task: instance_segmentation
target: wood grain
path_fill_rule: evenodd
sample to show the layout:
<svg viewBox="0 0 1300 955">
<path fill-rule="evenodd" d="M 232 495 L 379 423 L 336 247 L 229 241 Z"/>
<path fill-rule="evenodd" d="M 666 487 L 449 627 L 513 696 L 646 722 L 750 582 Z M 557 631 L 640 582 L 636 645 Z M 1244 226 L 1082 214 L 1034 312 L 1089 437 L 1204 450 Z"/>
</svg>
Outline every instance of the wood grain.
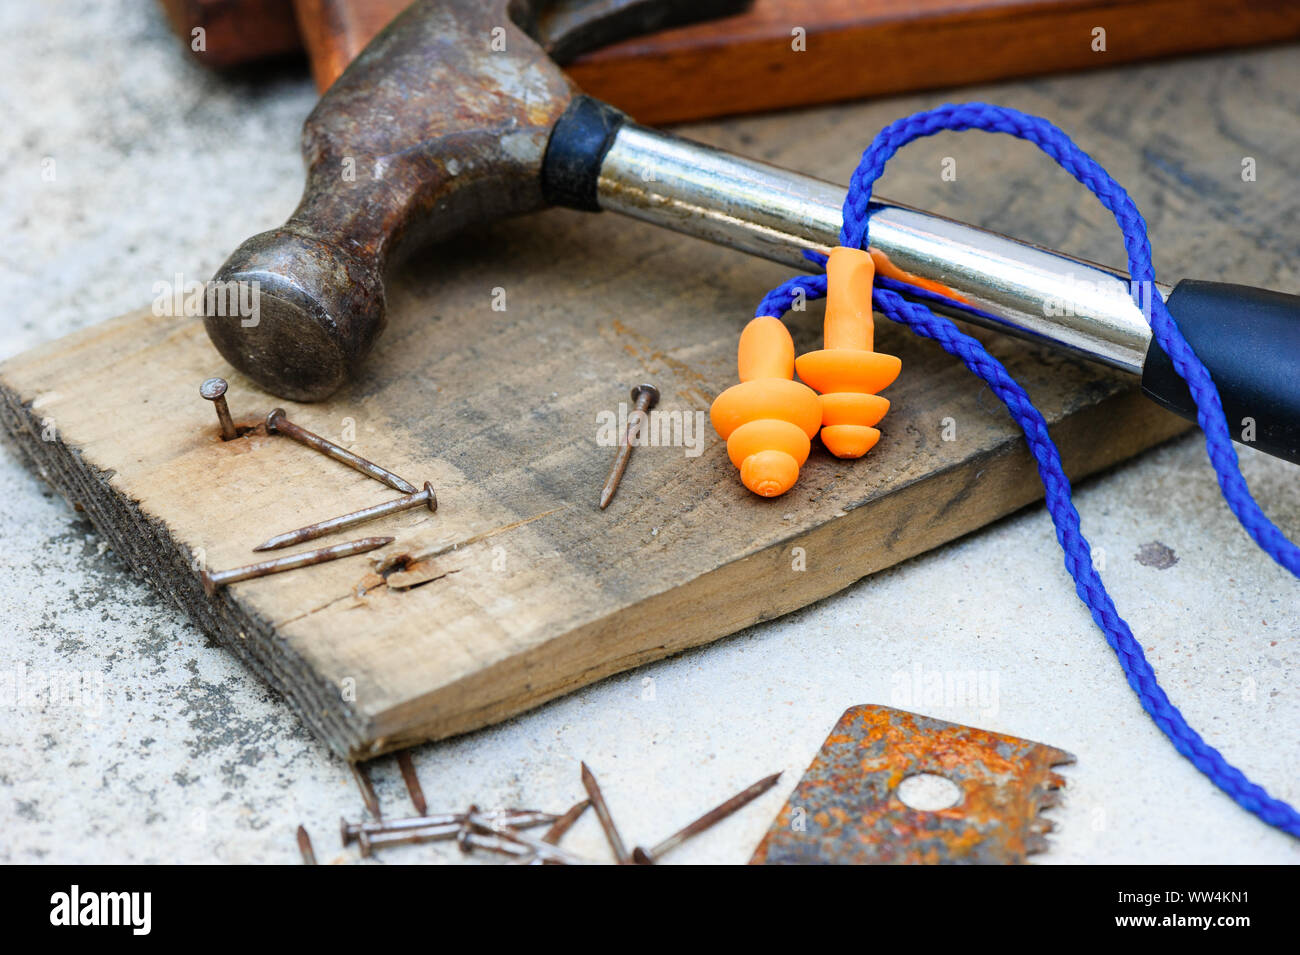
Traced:
<svg viewBox="0 0 1300 955">
<path fill-rule="evenodd" d="M 628 111 L 644 124 L 661 124 L 1068 71 L 1100 68 L 1173 55 L 1290 40 L 1300 37 L 1300 4 L 1284 0 L 1225 2 L 1221 0 L 828 0 L 811 5 L 803 0 L 757 0 L 749 13 L 713 23 L 692 25 L 621 43 L 585 56 L 569 67 L 570 74 L 586 92 Z M 1105 29 L 1105 52 L 1093 50 L 1094 29 Z M 804 30 L 806 51 L 792 50 L 794 29 Z"/>
<path fill-rule="evenodd" d="M 324 542 L 387 532 L 398 539 L 374 558 L 362 557 L 232 587 L 208 601 L 197 581 L 196 560 L 218 569 L 252 561 L 251 548 L 269 533 L 390 498 L 391 491 L 260 428 L 228 445 L 216 439 L 210 408 L 194 394 L 198 380 L 220 368 L 196 322 L 130 315 L 26 356 L 3 369 L 4 420 L 42 474 L 91 517 L 119 552 L 294 703 L 309 724 L 340 753 L 356 758 L 486 725 L 609 674 L 708 641 L 821 598 L 868 574 L 1002 517 L 1039 496 L 1033 465 L 1012 432 L 946 356 L 894 334 L 881 342 L 903 356 L 908 377 L 891 391 L 898 407 L 874 460 L 856 467 L 815 455 L 794 494 L 774 502 L 756 502 L 739 486 L 716 436 L 696 460 L 676 448 L 641 448 L 611 509 L 601 513 L 594 500 L 613 450 L 595 446 L 595 412 L 624 398 L 627 383 L 649 377 L 664 391 L 664 409 L 702 410 L 728 379 L 726 355 L 735 331 L 718 322 L 710 339 L 674 347 L 670 330 L 645 320 L 627 326 L 602 314 L 574 321 L 579 304 L 545 283 L 515 282 L 515 295 L 543 294 L 551 304 L 528 317 L 489 319 L 458 294 L 438 305 L 436 340 L 407 328 L 394 330 L 373 376 L 347 397 L 329 404 L 289 409 L 296 421 L 337 438 L 350 417 L 360 426 L 355 449 L 418 481 L 433 480 L 441 502 L 437 515 L 403 515 Z M 1075 475 L 1107 466 L 1185 428 L 1112 378 L 1052 361 L 1057 379 L 1044 404 Z M 232 374 L 231 400 L 239 423 L 252 426 L 274 402 Z M 1002 351 L 1014 371 L 1041 378 L 1048 365 L 1021 345 Z M 968 433 L 953 445 L 936 439 L 936 407 Z M 568 354 L 530 361 L 529 354 L 555 344 Z M 695 307 L 710 289 L 695 283 L 690 289 Z M 53 423 L 59 440 L 40 440 Z M 536 249 L 524 262 L 543 267 Z M 808 570 L 796 571 L 800 547 Z"/>
<path fill-rule="evenodd" d="M 392 533 L 397 541 L 375 554 L 233 586 L 208 600 L 199 585 L 197 558 L 218 570 L 252 560 L 251 547 L 273 532 L 389 498 L 385 487 L 256 426 L 275 401 L 222 365 L 195 318 L 133 314 L 76 333 L 0 365 L 0 419 L 33 467 L 87 514 L 121 556 L 285 696 L 309 727 L 341 754 L 356 759 L 486 725 L 602 677 L 719 637 L 814 601 L 876 571 L 953 539 L 1039 498 L 1042 490 L 1015 427 L 990 393 L 939 348 L 882 322 L 876 347 L 903 358 L 881 444 L 859 463 L 839 462 L 816 450 L 791 494 L 763 502 L 743 491 L 713 432 L 696 458 L 680 447 L 640 448 L 609 511 L 595 506 L 614 449 L 597 445 L 597 419 L 644 379 L 661 388 L 663 410 L 705 411 L 713 395 L 733 382 L 736 337 L 761 293 L 785 275 L 781 269 L 632 221 L 558 211 L 483 229 L 423 254 L 390 283 L 390 326 L 358 383 L 325 404 L 287 407 L 291 417 L 418 482 L 438 487 L 439 513 L 409 512 L 332 539 Z M 1201 276 L 1287 287 L 1298 153 L 1277 138 L 1277 119 L 1297 109 L 1292 60 L 1265 54 L 1002 92 L 1007 105 L 1050 115 L 1118 174 L 1151 217 L 1162 280 L 1177 280 L 1179 264 Z M 1092 199 L 1025 145 L 969 135 L 919 143 L 891 168 L 892 196 L 1096 259 L 1114 261 L 1119 239 Z M 1139 397 L 1130 380 L 1023 344 L 979 333 L 1044 410 L 1073 477 L 1096 472 L 1187 427 Z M 868 131 L 921 105 L 915 101 L 829 109 L 695 129 L 699 137 L 830 178 L 845 178 Z M 229 376 L 232 413 L 251 433 L 224 444 L 197 384 L 212 373 Z M 818 345 L 819 308 L 789 318 L 800 352 Z M 1241 155 L 1255 156 L 1267 174 L 1247 185 L 1239 176 Z M 942 157 L 956 157 L 958 182 L 938 178 Z M 956 424 L 956 440 L 942 440 L 945 419 Z"/>
<path fill-rule="evenodd" d="M 583 56 L 567 68 L 583 90 L 630 113 L 644 124 L 662 124 L 1067 71 L 1108 68 L 1137 60 L 1300 39 L 1300 5 L 1290 0 L 838 0 L 758 0 L 742 15 L 676 28 L 629 40 Z M 318 88 L 326 89 L 376 33 L 404 9 L 410 0 L 292 0 Z M 208 46 L 215 63 L 234 62 L 240 42 L 252 52 L 284 33 L 284 25 L 266 26 L 276 12 L 287 17 L 287 0 L 166 0 L 169 7 L 201 11 L 213 22 Z M 1094 49 L 1097 28 L 1105 30 L 1105 50 Z M 803 50 L 794 49 L 794 30 L 802 31 Z M 234 12 L 241 5 L 249 9 L 242 18 Z"/>
<path fill-rule="evenodd" d="M 745 14 L 646 35 L 580 57 L 567 68 L 581 89 L 653 125 L 970 84 L 1073 70 L 1103 69 L 1138 60 L 1300 39 L 1300 5 L 1291 0 L 982 0 L 757 0 Z M 220 67 L 287 50 L 300 42 L 307 51 L 317 88 L 323 91 L 410 0 L 162 0 L 179 35 L 187 39 L 192 26 L 208 26 L 207 62 Z M 1097 26 L 1105 30 L 1105 51 L 1093 48 Z M 795 29 L 803 30 L 803 52 L 792 48 Z"/>
</svg>

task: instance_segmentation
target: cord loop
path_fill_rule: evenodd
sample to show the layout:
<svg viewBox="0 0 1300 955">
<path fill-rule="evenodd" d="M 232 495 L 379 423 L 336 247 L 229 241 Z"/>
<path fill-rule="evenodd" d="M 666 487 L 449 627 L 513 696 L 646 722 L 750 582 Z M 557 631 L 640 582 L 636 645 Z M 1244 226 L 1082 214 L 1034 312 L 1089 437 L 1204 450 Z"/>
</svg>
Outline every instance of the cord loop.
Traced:
<svg viewBox="0 0 1300 955">
<path fill-rule="evenodd" d="M 1195 400 L 1209 458 L 1227 505 L 1257 545 L 1284 568 L 1300 578 L 1300 548 L 1267 519 L 1244 481 L 1217 389 L 1207 369 L 1184 338 L 1155 287 L 1150 244 L 1145 221 L 1126 191 L 1094 160 L 1049 121 L 1005 107 L 975 102 L 938 107 L 903 118 L 882 129 L 865 151 L 851 179 L 844 205 L 840 244 L 860 249 L 868 245 L 870 191 L 890 158 L 908 142 L 943 131 L 976 129 L 1008 134 L 1035 144 L 1092 192 L 1113 215 L 1123 232 L 1131 280 L 1149 285 L 1152 335 L 1167 354 Z M 1237 803 L 1266 822 L 1300 837 L 1300 812 L 1251 781 L 1194 731 L 1162 690 L 1140 644 L 1120 615 L 1093 564 L 1091 551 L 1072 500 L 1071 487 L 1043 416 L 1001 363 L 951 321 L 902 296 L 965 308 L 960 302 L 879 276 L 872 302 L 883 314 L 956 356 L 1000 398 L 1023 431 L 1045 489 L 1045 502 L 1078 594 L 1115 653 L 1142 706 L 1178 750 Z M 767 293 L 755 313 L 783 318 L 800 292 L 806 300 L 826 295 L 826 275 L 793 277 Z M 824 267 L 826 256 L 809 251 L 804 256 Z"/>
</svg>

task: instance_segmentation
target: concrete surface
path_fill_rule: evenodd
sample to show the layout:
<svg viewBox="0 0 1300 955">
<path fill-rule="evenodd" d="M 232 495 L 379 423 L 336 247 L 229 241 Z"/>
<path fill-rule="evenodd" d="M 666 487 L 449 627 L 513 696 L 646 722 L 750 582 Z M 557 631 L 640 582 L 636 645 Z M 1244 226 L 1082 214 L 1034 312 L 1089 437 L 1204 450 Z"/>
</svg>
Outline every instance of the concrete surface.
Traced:
<svg viewBox="0 0 1300 955">
<path fill-rule="evenodd" d="M 1052 847 L 1038 862 L 1299 862 L 1300 844 L 1237 808 L 1176 753 L 1141 710 L 1109 649 L 1074 595 L 1046 514 L 1037 506 L 958 543 L 860 583 L 830 600 L 713 645 L 598 684 L 499 727 L 416 752 L 416 763 L 434 809 L 519 804 L 560 810 L 579 798 L 578 759 L 593 765 L 628 842 L 651 842 L 771 770 L 787 772 L 779 787 L 741 814 L 677 852 L 674 861 L 733 863 L 745 860 L 844 707 L 878 701 L 1047 742 L 1077 754 Z M 0 719 L 0 862 L 295 862 L 294 828 L 306 823 L 321 861 L 352 861 L 335 836 L 338 816 L 359 817 L 361 804 L 347 769 L 310 738 L 278 700 L 122 567 L 89 525 L 4 451 L 0 453 L 0 678 L 31 693 L 5 701 Z M 210 274 L 228 248 L 287 214 L 300 188 L 297 131 L 315 96 L 304 74 L 291 67 L 220 80 L 187 61 L 153 5 L 137 0 L 28 2 L 0 6 L 0 97 L 6 118 L 0 265 L 0 357 L 149 302 L 154 281 Z M 1256 550 L 1226 510 L 1194 436 L 1086 484 L 1077 497 L 1086 533 L 1105 554 L 1104 577 L 1174 700 L 1194 727 L 1276 796 L 1300 801 L 1299 604 L 1295 581 Z M 1300 496 L 1293 467 L 1247 452 L 1245 473 L 1269 514 L 1294 537 L 1300 533 Z M 373 769 L 382 801 L 391 815 L 407 810 L 400 779 L 391 759 Z M 450 846 L 425 846 L 381 854 L 380 862 L 460 861 Z M 926 698 L 934 676 L 972 682 L 975 698 Z M 589 815 L 565 844 L 603 859 L 599 832 Z M 210 201 L 236 176 L 260 202 Z M 1266 65 L 1294 49 L 1224 57 Z M 41 178 L 47 156 L 56 162 L 53 182 Z"/>
</svg>

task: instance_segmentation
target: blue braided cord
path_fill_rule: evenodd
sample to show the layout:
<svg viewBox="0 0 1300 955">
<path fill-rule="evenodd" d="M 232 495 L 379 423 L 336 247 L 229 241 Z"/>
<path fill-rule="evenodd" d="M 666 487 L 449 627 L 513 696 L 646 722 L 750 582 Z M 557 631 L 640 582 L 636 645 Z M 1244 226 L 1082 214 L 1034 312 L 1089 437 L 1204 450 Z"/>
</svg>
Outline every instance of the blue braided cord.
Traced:
<svg viewBox="0 0 1300 955">
<path fill-rule="evenodd" d="M 945 130 L 977 129 L 1006 133 L 1035 144 L 1090 190 L 1113 215 L 1123 232 L 1131 280 L 1151 290 L 1151 325 L 1154 336 L 1186 383 L 1198 407 L 1198 422 L 1205 435 L 1207 451 L 1229 508 L 1257 544 L 1283 567 L 1300 577 L 1300 550 L 1263 514 L 1244 481 L 1217 390 L 1206 368 L 1183 337 L 1155 286 L 1150 244 L 1145 222 L 1129 195 L 1105 170 L 1049 121 L 1008 108 L 979 103 L 940 106 L 897 121 L 882 129 L 865 152 L 852 177 L 844 206 L 840 245 L 867 248 L 869 195 L 887 160 L 906 143 Z"/>
<path fill-rule="evenodd" d="M 941 106 L 897 121 L 878 133 L 853 175 L 843 211 L 842 246 L 867 247 L 869 193 L 887 161 L 902 145 L 945 129 L 1005 132 L 1036 144 L 1091 191 L 1113 213 L 1124 233 L 1131 277 L 1152 289 L 1152 333 L 1186 383 L 1198 407 L 1198 421 L 1205 435 L 1208 454 L 1228 506 L 1259 546 L 1283 567 L 1300 577 L 1300 550 L 1269 521 L 1252 498 L 1239 469 L 1218 392 L 1205 367 L 1182 336 L 1155 287 L 1145 222 L 1126 192 L 1058 128 L 1041 118 L 986 103 Z M 965 308 L 965 304 L 879 276 L 873 295 L 873 304 L 889 318 L 938 343 L 947 352 L 959 358 L 998 395 L 1022 429 L 1044 485 L 1046 504 L 1077 592 L 1110 645 L 1142 706 L 1179 752 L 1242 807 L 1290 834 L 1300 836 L 1300 813 L 1245 777 L 1191 728 L 1161 688 L 1140 644 L 1119 614 L 1094 567 L 1090 545 L 1082 533 L 1069 482 L 1046 423 L 1021 386 L 978 341 L 920 303 L 902 298 L 899 288 L 913 296 Z M 794 277 L 767 293 L 755 313 L 782 318 L 800 295 L 805 301 L 826 295 L 825 274 Z M 806 251 L 808 259 L 824 266 L 826 256 Z"/>
</svg>

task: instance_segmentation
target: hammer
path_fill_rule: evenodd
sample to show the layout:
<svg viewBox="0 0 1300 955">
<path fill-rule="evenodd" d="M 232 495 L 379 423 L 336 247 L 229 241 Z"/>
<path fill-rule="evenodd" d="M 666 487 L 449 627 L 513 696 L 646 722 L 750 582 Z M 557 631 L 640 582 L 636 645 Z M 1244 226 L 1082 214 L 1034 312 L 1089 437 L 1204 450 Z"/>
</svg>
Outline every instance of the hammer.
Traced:
<svg viewBox="0 0 1300 955">
<path fill-rule="evenodd" d="M 467 225 L 559 205 L 587 211 L 610 210 L 807 271 L 806 249 L 824 252 L 838 243 L 845 188 L 640 126 L 615 109 L 580 93 L 555 61 L 684 15 L 711 4 L 645 0 L 571 0 L 555 4 L 509 0 L 419 0 L 381 32 L 325 94 L 304 124 L 303 150 L 309 173 L 301 203 L 284 225 L 243 242 L 209 282 L 205 326 L 215 346 L 229 362 L 273 394 L 306 402 L 327 398 L 355 373 L 385 325 L 384 274 L 399 249 L 445 239 Z M 949 314 L 1139 376 L 1149 398 L 1194 421 L 1197 407 L 1152 332 L 1124 273 L 879 198 L 870 205 L 870 242 L 879 271 L 923 289 L 943 289 Z M 1220 391 L 1231 432 L 1255 447 L 1300 464 L 1300 297 L 1242 286 L 1185 280 L 1174 288 L 1158 287 L 1181 330 L 1208 367 Z M 250 283 L 257 291 L 258 313 L 251 318 L 223 305 Z"/>
</svg>

